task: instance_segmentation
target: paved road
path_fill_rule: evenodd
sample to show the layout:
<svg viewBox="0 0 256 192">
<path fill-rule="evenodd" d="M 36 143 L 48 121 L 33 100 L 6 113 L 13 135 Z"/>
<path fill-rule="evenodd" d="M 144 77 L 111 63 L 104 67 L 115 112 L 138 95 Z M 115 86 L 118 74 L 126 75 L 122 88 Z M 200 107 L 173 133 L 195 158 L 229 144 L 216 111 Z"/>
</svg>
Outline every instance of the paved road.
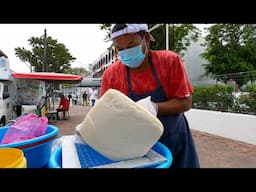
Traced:
<svg viewBox="0 0 256 192">
<path fill-rule="evenodd" d="M 192 129 L 192 132 L 195 143 L 199 157 L 201 168 L 256 168 L 256 145 L 253 145 L 221 137 L 210 134 L 203 132 L 197 131 Z M 51 123 L 56 126 L 60 129 L 60 135 L 67 135 L 75 133 L 75 126 L 81 122 L 85 117 L 87 113 L 91 107 L 87 106 L 75 105 L 70 106 L 70 114 L 71 118 L 68 120 L 61 120 L 55 123 Z"/>
</svg>

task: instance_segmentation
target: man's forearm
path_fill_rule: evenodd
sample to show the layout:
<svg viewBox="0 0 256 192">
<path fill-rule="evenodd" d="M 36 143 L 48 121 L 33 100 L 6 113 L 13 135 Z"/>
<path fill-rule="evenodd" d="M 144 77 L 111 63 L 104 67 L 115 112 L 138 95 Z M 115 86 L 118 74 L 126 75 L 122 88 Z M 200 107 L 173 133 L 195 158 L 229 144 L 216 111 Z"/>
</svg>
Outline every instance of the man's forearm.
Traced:
<svg viewBox="0 0 256 192">
<path fill-rule="evenodd" d="M 175 98 L 164 102 L 161 102 L 157 103 L 158 109 L 158 114 L 161 115 L 171 115 L 187 111 L 191 108 L 192 104 L 192 97 L 190 94 L 190 96 L 183 99 L 179 99 Z"/>
</svg>

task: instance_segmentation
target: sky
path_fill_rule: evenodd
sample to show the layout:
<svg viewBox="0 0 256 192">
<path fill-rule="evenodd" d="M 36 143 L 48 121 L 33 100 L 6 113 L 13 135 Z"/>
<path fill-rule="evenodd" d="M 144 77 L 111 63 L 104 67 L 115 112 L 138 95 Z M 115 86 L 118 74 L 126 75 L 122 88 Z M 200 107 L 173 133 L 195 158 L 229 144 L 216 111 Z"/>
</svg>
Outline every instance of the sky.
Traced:
<svg viewBox="0 0 256 192">
<path fill-rule="evenodd" d="M 15 52 L 14 49 L 18 47 L 23 47 L 26 49 L 31 50 L 32 47 L 29 44 L 28 40 L 32 37 L 43 37 L 44 33 L 44 29 L 46 29 L 47 35 L 52 37 L 53 39 L 57 39 L 58 43 L 61 43 L 65 45 L 71 55 L 77 59 L 72 63 L 72 67 L 85 67 L 88 71 L 88 66 L 95 60 L 110 46 L 111 42 L 105 42 L 104 39 L 107 32 L 100 30 L 99 25 L 101 24 L 0 24 L 0 49 L 8 56 L 10 67 L 13 71 L 18 72 L 30 72 L 30 68 L 29 64 L 22 62 L 19 58 L 15 56 Z M 201 29 L 206 25 L 196 25 Z"/>
<path fill-rule="evenodd" d="M 32 37 L 40 37 L 44 35 L 44 29 L 46 29 L 47 36 L 51 36 L 53 39 L 57 39 L 58 43 L 61 43 L 65 45 L 71 55 L 77 59 L 72 63 L 72 67 L 85 67 L 88 71 L 88 65 L 95 60 L 110 46 L 111 42 L 105 42 L 104 39 L 107 32 L 100 30 L 99 25 L 101 24 L 0 24 L 0 49 L 8 56 L 10 67 L 13 71 L 18 72 L 30 72 L 30 67 L 19 59 L 15 54 L 15 48 L 19 47 L 23 47 L 26 49 L 31 50 L 32 47 L 29 44 L 28 40 Z"/>
</svg>

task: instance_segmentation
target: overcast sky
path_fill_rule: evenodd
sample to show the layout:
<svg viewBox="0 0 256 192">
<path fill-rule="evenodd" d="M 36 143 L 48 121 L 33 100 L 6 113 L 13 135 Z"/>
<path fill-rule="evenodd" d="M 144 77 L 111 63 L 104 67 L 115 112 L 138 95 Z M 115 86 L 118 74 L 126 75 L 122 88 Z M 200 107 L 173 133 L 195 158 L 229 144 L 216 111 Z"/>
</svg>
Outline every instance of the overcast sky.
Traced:
<svg viewBox="0 0 256 192">
<path fill-rule="evenodd" d="M 30 50 L 31 48 L 28 43 L 28 39 L 32 37 L 40 37 L 44 35 L 44 29 L 48 30 L 47 31 L 47 35 L 52 37 L 53 39 L 57 39 L 58 43 L 63 43 L 69 51 L 77 60 L 72 63 L 72 67 L 86 67 L 88 70 L 88 64 L 92 63 L 95 60 L 108 48 L 111 42 L 105 42 L 104 40 L 106 32 L 99 29 L 99 24 L 0 24 L 0 49 L 9 57 L 10 68 L 16 72 L 30 72 L 30 67 L 23 62 L 17 57 L 16 58 L 14 49 L 17 47 L 23 47 Z M 204 25 L 197 25 L 202 29 Z"/>
<path fill-rule="evenodd" d="M 32 37 L 40 37 L 44 35 L 44 29 L 48 30 L 47 31 L 47 35 L 52 37 L 53 39 L 57 39 L 58 43 L 63 43 L 69 51 L 77 60 L 72 63 L 72 67 L 86 67 L 88 70 L 88 64 L 92 63 L 96 58 L 108 48 L 111 42 L 104 42 L 105 32 L 99 29 L 99 24 L 0 24 L 0 48 L 8 57 L 10 65 L 10 68 L 16 72 L 30 72 L 30 68 L 25 64 L 17 57 L 16 58 L 14 49 L 17 47 L 23 47 L 27 49 L 31 49 L 28 40 Z"/>
</svg>

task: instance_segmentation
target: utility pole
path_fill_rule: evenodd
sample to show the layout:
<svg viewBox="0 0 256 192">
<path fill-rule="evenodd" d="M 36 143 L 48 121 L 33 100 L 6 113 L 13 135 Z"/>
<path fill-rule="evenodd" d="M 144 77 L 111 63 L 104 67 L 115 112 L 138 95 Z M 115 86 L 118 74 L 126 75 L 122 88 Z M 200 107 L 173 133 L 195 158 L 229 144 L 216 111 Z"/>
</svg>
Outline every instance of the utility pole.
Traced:
<svg viewBox="0 0 256 192">
<path fill-rule="evenodd" d="M 169 50 L 169 26 L 170 25 L 166 24 L 166 50 Z"/>
<path fill-rule="evenodd" d="M 47 45 L 46 40 L 47 38 L 46 29 L 44 29 L 44 47 L 43 62 L 42 71 L 45 72 L 47 72 L 48 71 L 46 61 L 46 47 Z"/>
<path fill-rule="evenodd" d="M 169 50 L 169 24 L 166 24 L 165 23 L 166 30 L 165 34 L 166 38 L 165 37 L 166 40 L 166 44 L 165 42 L 166 46 L 166 50 Z M 158 24 L 154 25 L 151 29 L 150 27 L 149 32 L 153 31 L 154 30 L 163 25 L 164 25 L 164 24 Z"/>
</svg>

